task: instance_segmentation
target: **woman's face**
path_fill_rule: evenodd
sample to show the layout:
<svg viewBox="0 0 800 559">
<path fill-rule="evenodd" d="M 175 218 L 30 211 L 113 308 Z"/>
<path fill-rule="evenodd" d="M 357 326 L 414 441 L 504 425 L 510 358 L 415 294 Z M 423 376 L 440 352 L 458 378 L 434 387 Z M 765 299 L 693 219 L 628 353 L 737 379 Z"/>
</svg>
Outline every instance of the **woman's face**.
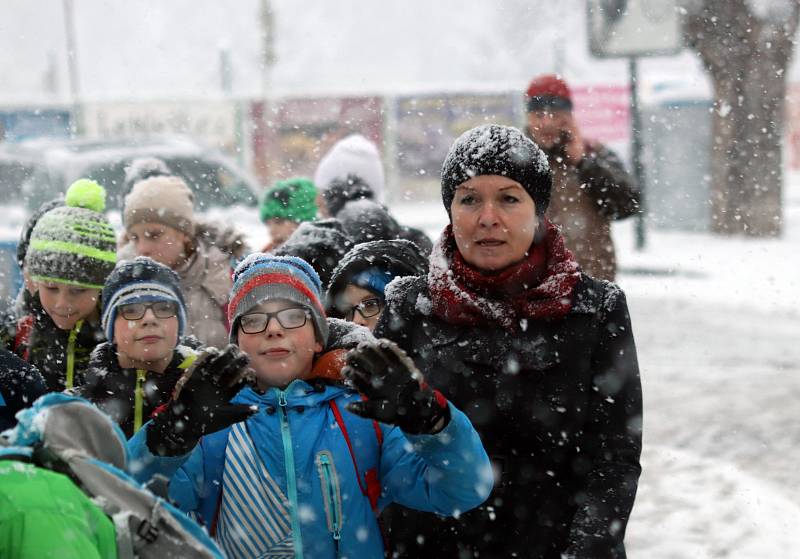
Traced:
<svg viewBox="0 0 800 559">
<path fill-rule="evenodd" d="M 173 269 L 186 259 L 186 248 L 190 240 L 188 235 L 169 226 L 157 223 L 138 223 L 128 228 L 127 233 L 130 240 L 133 244 L 137 256 L 146 256 Z"/>
<path fill-rule="evenodd" d="M 481 271 L 497 272 L 524 259 L 532 244 L 538 223 L 534 201 L 519 183 L 507 177 L 496 175 L 481 175 L 464 182 L 457 187 L 451 210 L 451 221 L 457 247 L 466 262 Z"/>
</svg>

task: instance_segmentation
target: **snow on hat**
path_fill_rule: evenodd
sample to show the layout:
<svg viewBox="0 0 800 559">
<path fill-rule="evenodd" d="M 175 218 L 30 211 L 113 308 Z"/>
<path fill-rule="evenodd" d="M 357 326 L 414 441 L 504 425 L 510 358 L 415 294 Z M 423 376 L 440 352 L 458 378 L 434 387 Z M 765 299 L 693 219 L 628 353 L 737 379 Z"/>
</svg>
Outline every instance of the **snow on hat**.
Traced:
<svg viewBox="0 0 800 559">
<path fill-rule="evenodd" d="M 442 177 L 442 197 L 444 205 L 449 215 L 456 188 L 462 183 L 474 177 L 484 175 L 498 175 L 505 176 L 517 182 L 525 189 L 535 202 L 537 215 L 542 216 L 549 205 L 552 177 L 547 157 L 541 149 L 517 128 L 493 124 L 488 124 L 472 128 L 456 139 L 444 161 L 441 173 Z"/>
<path fill-rule="evenodd" d="M 260 208 L 260 217 L 262 222 L 275 218 L 291 220 L 297 222 L 313 221 L 317 215 L 316 197 L 317 193 L 314 185 L 309 179 L 302 177 L 295 177 L 289 179 L 276 182 L 274 186 L 265 192 Z"/>
<path fill-rule="evenodd" d="M 179 276 L 168 267 L 144 256 L 121 262 L 107 278 L 102 294 L 102 304 L 101 325 L 108 340 L 114 341 L 114 325 L 118 306 L 135 303 L 144 303 L 160 301 L 171 301 L 178 305 L 178 337 L 182 336 L 186 325 L 186 311 Z"/>
<path fill-rule="evenodd" d="M 394 239 L 367 242 L 355 245 L 341 261 L 333 272 L 327 294 L 327 309 L 334 309 L 338 299 L 344 292 L 348 284 L 353 284 L 371 291 L 384 298 L 386 284 L 396 277 L 425 275 L 428 271 L 428 262 L 417 245 L 408 240 Z"/>
<path fill-rule="evenodd" d="M 533 79 L 526 92 L 527 108 L 528 112 L 540 110 L 549 108 L 555 110 L 572 110 L 573 106 L 571 92 L 565 81 L 556 75 L 550 74 L 546 74 Z"/>
<path fill-rule="evenodd" d="M 54 281 L 94 289 L 102 289 L 106 278 L 116 263 L 116 239 L 114 230 L 104 215 L 106 190 L 97 183 L 87 179 L 80 179 L 71 185 L 67 191 L 63 206 L 52 209 L 41 216 L 31 231 L 29 246 L 24 258 L 24 264 L 33 281 Z"/>
<path fill-rule="evenodd" d="M 324 309 L 321 300 L 321 283 L 319 277 L 312 267 L 303 259 L 290 256 L 281 257 L 262 253 L 254 253 L 243 260 L 234 271 L 234 282 L 228 308 L 228 317 L 230 325 L 230 342 L 236 343 L 238 336 L 238 319 L 254 307 L 264 301 L 278 299 L 288 300 L 296 303 L 307 309 L 311 314 L 315 331 L 320 342 L 325 346 L 328 338 L 328 326 Z"/>
<path fill-rule="evenodd" d="M 372 189 L 376 199 L 382 200 L 385 183 L 384 169 L 380 154 L 376 145 L 360 134 L 352 134 L 337 142 L 321 160 L 316 170 L 313 182 L 320 191 L 326 191 L 334 180 L 346 181 L 349 175 L 358 177 Z"/>
<path fill-rule="evenodd" d="M 354 244 L 377 240 L 397 238 L 400 232 L 400 226 L 384 207 L 368 198 L 347 203 L 337 214 L 337 219 L 341 222 L 345 232 L 352 240 Z"/>
<path fill-rule="evenodd" d="M 65 205 L 63 196 L 60 196 L 44 203 L 36 210 L 32 213 L 23 227 L 20 236 L 17 246 L 17 262 L 20 267 L 23 267 L 33 229 L 40 218 L 49 211 L 57 207 Z"/>
<path fill-rule="evenodd" d="M 339 212 L 350 202 L 365 199 L 371 200 L 375 198 L 375 194 L 370 186 L 359 177 L 353 174 L 349 174 L 344 180 L 337 178 L 330 182 L 327 189 L 323 193 L 323 197 L 328 210 L 331 216 L 338 217 Z"/>
<path fill-rule="evenodd" d="M 275 256 L 292 256 L 300 258 L 309 263 L 318 274 L 324 289 L 327 285 L 332 272 L 341 259 L 354 245 L 353 241 L 344 230 L 343 225 L 339 220 L 332 218 L 311 222 L 302 223 L 292 234 L 283 245 L 274 251 Z"/>
<path fill-rule="evenodd" d="M 171 227 L 192 237 L 194 236 L 194 194 L 181 177 L 158 175 L 135 183 L 131 191 L 125 198 L 123 214 L 123 221 L 126 229 L 139 223 L 159 223 Z"/>
</svg>

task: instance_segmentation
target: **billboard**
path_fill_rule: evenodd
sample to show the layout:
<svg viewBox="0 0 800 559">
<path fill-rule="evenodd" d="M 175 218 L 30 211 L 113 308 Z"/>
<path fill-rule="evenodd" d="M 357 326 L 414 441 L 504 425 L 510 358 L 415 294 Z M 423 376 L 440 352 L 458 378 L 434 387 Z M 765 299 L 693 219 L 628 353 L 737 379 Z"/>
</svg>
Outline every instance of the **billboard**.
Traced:
<svg viewBox="0 0 800 559">
<path fill-rule="evenodd" d="M 85 136 L 91 138 L 105 138 L 125 136 L 138 136 L 158 134 L 175 134 L 188 135 L 209 145 L 234 153 L 239 145 L 237 106 L 235 102 L 215 101 L 157 102 L 102 102 L 86 104 L 83 109 L 83 131 Z"/>
<path fill-rule="evenodd" d="M 336 141 L 351 133 L 360 133 L 381 147 L 383 142 L 383 100 L 379 97 L 342 97 L 330 98 L 288 99 L 275 101 L 270 107 L 258 101 L 251 105 L 250 114 L 253 127 L 252 139 L 254 171 L 263 183 L 269 184 L 279 179 L 300 175 L 312 177 L 319 160 Z"/>
<path fill-rule="evenodd" d="M 510 93 L 500 94 L 445 94 L 397 97 L 394 111 L 395 115 L 396 171 L 400 179 L 432 177 L 438 181 L 442 162 L 454 140 L 462 133 L 475 126 L 487 123 L 514 125 L 518 122 L 521 108 L 518 97 Z"/>
<path fill-rule="evenodd" d="M 676 54 L 682 47 L 682 38 L 680 14 L 675 0 L 587 0 L 587 16 L 590 53 L 598 57 L 619 57 L 663 55 Z"/>
</svg>

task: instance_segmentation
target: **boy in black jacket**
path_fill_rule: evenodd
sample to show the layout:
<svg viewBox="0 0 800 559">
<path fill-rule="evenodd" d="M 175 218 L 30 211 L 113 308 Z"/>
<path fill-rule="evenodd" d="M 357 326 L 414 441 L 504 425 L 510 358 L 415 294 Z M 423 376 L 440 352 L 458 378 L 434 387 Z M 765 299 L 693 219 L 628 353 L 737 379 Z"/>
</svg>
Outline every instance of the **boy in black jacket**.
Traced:
<svg viewBox="0 0 800 559">
<path fill-rule="evenodd" d="M 134 260 L 120 263 L 107 280 L 102 293 L 102 325 L 109 342 L 99 345 L 92 354 L 85 384 L 78 393 L 96 404 L 118 422 L 127 437 L 131 437 L 158 407 L 169 400 L 176 383 L 183 373 L 196 360 L 197 354 L 192 348 L 180 343 L 186 323 L 185 305 L 177 274 L 167 267 L 147 257 L 139 257 Z"/>
</svg>

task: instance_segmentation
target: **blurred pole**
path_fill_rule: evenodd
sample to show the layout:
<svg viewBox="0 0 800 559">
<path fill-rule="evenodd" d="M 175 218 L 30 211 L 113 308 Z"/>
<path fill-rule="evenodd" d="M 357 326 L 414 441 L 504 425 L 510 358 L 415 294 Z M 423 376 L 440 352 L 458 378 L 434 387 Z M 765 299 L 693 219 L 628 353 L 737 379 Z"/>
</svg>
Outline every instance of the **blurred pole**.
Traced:
<svg viewBox="0 0 800 559">
<path fill-rule="evenodd" d="M 270 0 L 261 0 L 260 9 L 260 17 L 262 37 L 262 97 L 266 103 L 271 94 L 272 85 L 271 81 L 272 77 L 271 73 L 276 60 L 274 45 L 274 35 L 275 31 L 274 20 L 274 14 Z"/>
<path fill-rule="evenodd" d="M 640 210 L 636 218 L 636 249 L 641 250 L 645 249 L 646 239 L 645 219 L 646 215 L 646 202 L 644 172 L 642 161 L 642 134 L 641 117 L 638 100 L 638 76 L 637 57 L 633 56 L 629 58 L 631 129 L 631 159 L 634 177 L 640 191 Z"/>
<path fill-rule="evenodd" d="M 71 136 L 77 136 L 82 134 L 84 129 L 82 105 L 81 106 L 80 95 L 77 47 L 74 20 L 73 0 L 63 0 L 64 18 L 67 52 L 67 61 L 69 81 L 70 99 L 72 105 Z"/>
<path fill-rule="evenodd" d="M 240 166 L 244 164 L 243 151 L 242 119 L 240 106 L 237 100 L 233 96 L 233 70 L 231 60 L 230 49 L 222 46 L 219 50 L 219 58 L 220 84 L 225 100 L 234 104 L 234 133 L 236 141 L 236 158 Z"/>
<path fill-rule="evenodd" d="M 260 135 L 259 141 L 253 145 L 252 157 L 258 164 L 260 171 L 260 175 L 272 176 L 272 170 L 267 162 L 269 148 L 272 144 L 267 135 L 267 122 L 271 120 L 269 116 L 273 108 L 271 99 L 274 98 L 272 78 L 272 72 L 276 61 L 275 46 L 275 23 L 273 7 L 270 0 L 261 0 L 259 18 L 261 29 L 261 40 L 262 88 L 261 95 L 262 109 L 259 116 L 261 122 L 251 123 L 251 127 L 257 127 Z M 261 153 L 254 153 L 257 149 Z"/>
</svg>

